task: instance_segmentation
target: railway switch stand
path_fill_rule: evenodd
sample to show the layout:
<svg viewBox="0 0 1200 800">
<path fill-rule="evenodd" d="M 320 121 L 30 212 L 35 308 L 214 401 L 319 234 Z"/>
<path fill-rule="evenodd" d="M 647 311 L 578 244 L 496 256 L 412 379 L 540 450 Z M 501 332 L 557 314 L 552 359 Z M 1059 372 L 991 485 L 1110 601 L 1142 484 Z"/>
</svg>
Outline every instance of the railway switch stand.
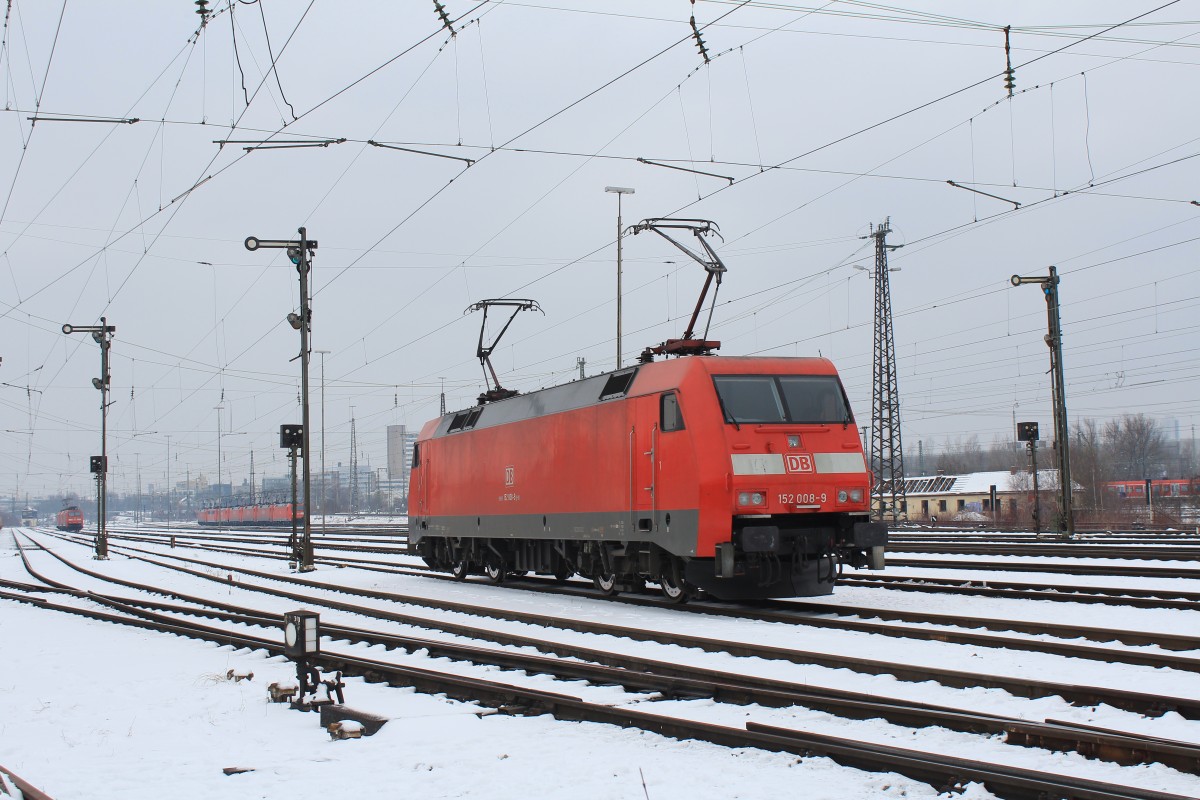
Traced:
<svg viewBox="0 0 1200 800">
<path fill-rule="evenodd" d="M 284 654 L 296 662 L 297 685 L 295 695 L 291 702 L 292 707 L 301 710 L 313 710 L 325 705 L 342 702 L 344 684 L 341 672 L 335 673 L 333 678 L 323 679 L 320 669 L 312 661 L 320 652 L 320 630 L 319 613 L 300 610 L 286 613 L 283 620 L 284 636 Z M 323 696 L 317 696 L 323 687 Z"/>
</svg>

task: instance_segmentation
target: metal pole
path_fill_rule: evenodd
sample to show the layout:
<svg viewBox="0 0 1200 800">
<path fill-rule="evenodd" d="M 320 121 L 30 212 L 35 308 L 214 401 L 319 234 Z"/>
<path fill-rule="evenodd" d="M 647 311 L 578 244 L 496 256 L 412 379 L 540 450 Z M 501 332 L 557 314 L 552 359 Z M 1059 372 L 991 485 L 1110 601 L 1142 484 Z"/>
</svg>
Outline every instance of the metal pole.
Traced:
<svg viewBox="0 0 1200 800">
<path fill-rule="evenodd" d="M 316 250 L 317 242 L 308 240 L 306 227 L 299 227 L 299 241 L 275 240 L 262 240 L 252 236 L 245 239 L 245 247 L 252 252 L 261 248 L 274 249 L 286 249 L 288 256 L 296 266 L 300 277 L 301 313 L 297 315 L 293 313 L 288 314 L 288 322 L 301 333 L 301 351 L 299 357 L 301 362 L 302 420 L 301 448 L 304 461 L 303 484 L 303 504 L 304 512 L 302 549 L 299 570 L 305 572 L 314 570 L 311 534 L 311 442 L 309 400 L 309 365 L 310 361 L 309 336 L 311 325 L 311 315 L 309 291 L 310 250 Z"/>
<path fill-rule="evenodd" d="M 299 570 L 305 572 L 314 570 L 311 534 L 311 495 L 309 387 L 309 330 L 311 322 L 308 275 L 310 268 L 307 234 L 305 227 L 300 227 L 298 231 L 300 238 L 299 263 L 301 298 L 301 359 L 303 447 L 304 470 L 303 475 L 303 502 L 304 512 L 302 558 Z"/>
<path fill-rule="evenodd" d="M 1066 538 L 1074 538 L 1073 497 L 1069 453 L 1069 432 L 1065 399 L 1065 385 L 1062 362 L 1062 338 L 1059 311 L 1058 286 L 1059 282 L 1055 266 L 1050 266 L 1049 271 L 1050 278 L 1043 287 L 1047 305 L 1049 336 L 1047 343 L 1050 347 L 1053 373 L 1053 389 L 1055 436 L 1055 448 L 1059 467 L 1060 507 L 1057 523 L 1059 533 Z"/>
<path fill-rule="evenodd" d="M 1055 447 L 1058 463 L 1060 490 L 1060 509 L 1056 521 L 1059 534 L 1068 540 L 1074 536 L 1073 497 L 1069 455 L 1069 432 L 1065 398 L 1065 385 L 1062 362 L 1062 338 L 1058 291 L 1059 278 L 1055 266 L 1050 266 L 1048 276 L 1012 276 L 1011 283 L 1015 286 L 1031 283 L 1039 283 L 1047 303 L 1048 333 L 1045 339 L 1051 354 L 1052 391 L 1055 432 Z"/>
<path fill-rule="evenodd" d="M 171 494 L 170 463 L 170 435 L 166 435 L 167 447 L 167 507 L 166 511 L 167 517 L 167 528 L 170 529 L 172 513 Z"/>
<path fill-rule="evenodd" d="M 635 193 L 634 188 L 611 186 L 607 186 L 604 191 L 617 194 L 618 198 L 617 233 L 617 322 L 616 345 L 616 368 L 620 369 L 622 365 L 622 221 L 622 195 Z"/>
<path fill-rule="evenodd" d="M 1040 497 L 1038 472 L 1036 456 L 1037 450 L 1037 441 L 1029 441 L 1029 445 L 1032 461 L 1034 500 L 1034 511 L 1035 533 L 1040 534 L 1041 530 Z"/>
<path fill-rule="evenodd" d="M 220 413 L 222 409 L 220 405 L 214 408 L 218 411 L 218 455 L 216 493 L 218 500 L 221 496 L 221 438 L 221 418 Z M 217 513 L 217 527 L 220 527 L 221 519 L 221 515 L 219 511 Z M 216 508 L 220 508 L 219 501 Z"/>
<path fill-rule="evenodd" d="M 291 533 L 289 542 L 293 558 L 298 564 L 302 563 L 303 557 L 302 548 L 298 547 L 296 510 L 297 502 L 297 449 L 293 445 L 289 450 L 289 459 L 291 463 Z"/>
<path fill-rule="evenodd" d="M 109 364 L 109 336 L 106 317 L 101 317 L 101 330 L 98 337 L 93 333 L 101 348 L 102 366 L 101 379 L 102 443 L 101 454 L 102 458 L 101 469 L 98 475 L 98 487 L 99 493 L 96 554 L 97 560 L 107 560 L 108 554 L 106 516 L 107 516 L 106 489 L 107 458 L 106 441 L 108 394 L 110 381 Z"/>
<path fill-rule="evenodd" d="M 618 370 L 622 367 L 622 235 L 622 221 L 621 206 L 622 194 L 618 192 L 617 239 L 617 324 L 616 347 L 616 366 Z"/>
<path fill-rule="evenodd" d="M 322 530 L 323 536 L 327 531 L 327 519 L 326 504 L 328 499 L 326 489 L 325 440 L 325 381 L 324 356 L 332 351 L 326 350 L 315 350 L 321 357 L 321 496 L 320 505 L 322 512 Z"/>
</svg>

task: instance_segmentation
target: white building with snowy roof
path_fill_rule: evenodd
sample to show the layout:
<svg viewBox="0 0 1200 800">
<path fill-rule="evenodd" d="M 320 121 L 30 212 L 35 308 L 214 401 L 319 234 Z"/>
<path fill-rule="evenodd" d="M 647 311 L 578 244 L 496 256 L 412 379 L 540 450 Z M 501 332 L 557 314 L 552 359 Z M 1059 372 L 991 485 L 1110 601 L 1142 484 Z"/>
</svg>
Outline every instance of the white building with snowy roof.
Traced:
<svg viewBox="0 0 1200 800">
<path fill-rule="evenodd" d="M 1027 471 L 1006 470 L 971 473 L 960 475 L 940 475 L 904 478 L 906 500 L 900 512 L 913 522 L 926 522 L 935 517 L 945 521 L 985 521 L 1028 517 L 1034 505 L 1034 485 L 1032 472 Z M 1057 505 L 1059 475 L 1056 469 L 1038 470 L 1038 491 L 1041 496 L 1042 519 L 1049 519 L 1050 510 Z M 1075 482 L 1073 492 L 1078 495 L 1083 488 Z"/>
</svg>

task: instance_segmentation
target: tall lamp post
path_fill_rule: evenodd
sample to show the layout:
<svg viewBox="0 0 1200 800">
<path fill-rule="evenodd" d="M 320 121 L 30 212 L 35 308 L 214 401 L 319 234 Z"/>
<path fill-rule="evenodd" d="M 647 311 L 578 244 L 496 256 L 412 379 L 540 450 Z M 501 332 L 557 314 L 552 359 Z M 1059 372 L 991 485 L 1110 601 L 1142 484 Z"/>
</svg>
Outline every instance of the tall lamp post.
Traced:
<svg viewBox="0 0 1200 800">
<path fill-rule="evenodd" d="M 93 386 L 101 392 L 101 455 L 91 457 L 90 462 L 91 471 L 96 475 L 97 489 L 97 533 L 95 545 L 95 559 L 107 561 L 108 553 L 106 526 L 106 475 L 107 469 L 106 428 L 108 397 L 111 381 L 109 366 L 109 353 L 112 338 L 116 328 L 107 324 L 106 317 L 100 317 L 100 326 L 75 326 L 68 324 L 62 325 L 62 332 L 69 335 L 73 333 L 90 333 L 101 349 L 101 377 L 92 379 Z"/>
<path fill-rule="evenodd" d="M 222 441 L 224 436 L 235 435 L 245 435 L 246 431 L 236 432 L 222 432 L 221 427 L 221 417 L 220 412 L 223 411 L 223 406 L 218 406 L 213 408 L 218 411 L 218 467 L 216 488 L 218 498 L 222 496 L 221 491 L 222 482 L 221 477 L 222 447 Z M 232 495 L 232 485 L 231 487 L 231 497 Z"/>
<path fill-rule="evenodd" d="M 172 505 L 170 469 L 170 444 L 171 434 L 165 435 L 167 446 L 167 464 L 166 471 L 167 493 L 167 528 L 170 529 L 173 509 Z"/>
<path fill-rule="evenodd" d="M 621 207 L 622 195 L 635 193 L 635 189 L 626 187 L 606 186 L 604 191 L 617 194 L 618 200 L 617 229 L 617 291 L 616 348 L 616 366 L 618 370 L 622 367 L 622 224 Z"/>
<path fill-rule="evenodd" d="M 290 325 L 300 332 L 300 349 L 302 401 L 303 504 L 304 509 L 303 530 L 300 549 L 299 571 L 306 572 L 314 570 L 311 530 L 311 459 L 309 409 L 309 378 L 311 311 L 308 280 L 313 253 L 318 246 L 317 241 L 308 239 L 306 227 L 299 227 L 299 240 L 262 240 L 252 236 L 247 238 L 244 243 L 247 250 L 255 251 L 261 248 L 270 249 L 284 249 L 299 273 L 301 314 L 289 313 L 287 319 Z"/>
</svg>

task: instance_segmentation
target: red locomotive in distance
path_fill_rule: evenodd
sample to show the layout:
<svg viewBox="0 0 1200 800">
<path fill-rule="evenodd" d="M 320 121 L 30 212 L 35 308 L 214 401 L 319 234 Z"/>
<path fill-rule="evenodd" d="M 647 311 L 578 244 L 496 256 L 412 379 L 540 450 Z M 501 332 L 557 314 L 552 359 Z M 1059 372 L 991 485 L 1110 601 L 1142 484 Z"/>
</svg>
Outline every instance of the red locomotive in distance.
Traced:
<svg viewBox="0 0 1200 800">
<path fill-rule="evenodd" d="M 485 404 L 430 420 L 421 431 L 414 452 L 411 477 L 409 547 L 433 568 L 451 571 L 458 578 L 479 570 L 498 583 L 508 574 L 532 571 L 564 579 L 575 573 L 590 578 L 606 594 L 647 581 L 658 583 L 667 597 L 678 602 L 701 590 L 717 598 L 740 599 L 829 594 L 842 565 L 882 569 L 887 526 L 869 520 L 871 481 L 854 418 L 834 366 L 824 358 L 761 358 L 696 355 L 624 369 Z"/>
<path fill-rule="evenodd" d="M 68 506 L 56 513 L 56 526 L 59 531 L 71 531 L 76 532 L 82 530 L 84 523 L 83 515 L 80 509 L 76 506 Z"/>
<path fill-rule="evenodd" d="M 196 510 L 197 523 L 201 525 L 228 526 L 238 526 L 291 525 L 293 520 L 293 505 L 290 500 L 262 500 L 252 503 L 243 498 L 224 498 L 211 502 Z M 297 523 L 302 523 L 304 516 L 303 506 L 297 506 L 294 513 Z"/>
</svg>

